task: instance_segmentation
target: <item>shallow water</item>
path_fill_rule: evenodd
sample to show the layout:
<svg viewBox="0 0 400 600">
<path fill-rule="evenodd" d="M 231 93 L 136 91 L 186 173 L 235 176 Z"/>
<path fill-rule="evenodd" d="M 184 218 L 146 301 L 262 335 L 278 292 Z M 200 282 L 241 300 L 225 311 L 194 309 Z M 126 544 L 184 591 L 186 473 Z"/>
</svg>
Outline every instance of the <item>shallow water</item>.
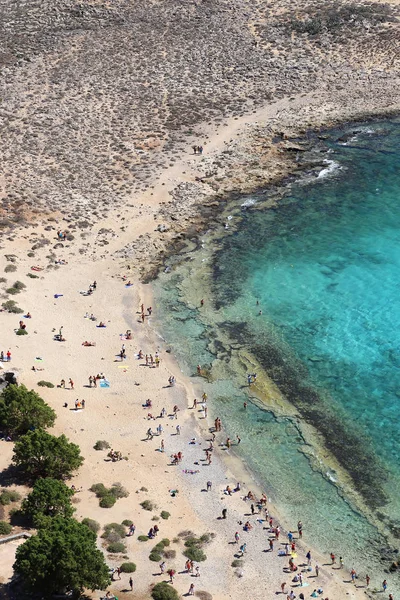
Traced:
<svg viewBox="0 0 400 600">
<path fill-rule="evenodd" d="M 330 131 L 326 143 L 331 149 L 330 157 L 339 168 L 327 162 L 326 177 L 318 177 L 311 183 L 293 185 L 276 209 L 240 211 L 232 207 L 233 231 L 215 230 L 204 238 L 204 248 L 191 253 L 170 274 L 161 276 L 155 286 L 161 330 L 180 360 L 183 370 L 194 375 L 197 363 L 211 365 L 211 383 L 206 385 L 214 414 L 220 415 L 231 438 L 239 432 L 243 440 L 237 450 L 293 526 L 301 518 L 312 543 L 325 552 L 335 551 L 360 569 L 378 570 L 377 549 L 385 543 L 378 532 L 393 532 L 400 523 L 400 421 L 398 417 L 400 405 L 400 291 L 400 184 L 397 159 L 400 149 L 400 122 L 393 121 L 350 128 L 358 132 L 341 143 L 337 141 L 343 132 Z M 374 511 L 367 519 L 335 482 L 337 475 L 326 463 L 321 449 L 310 445 L 296 419 L 255 400 L 242 408 L 247 395 L 246 372 L 250 368 L 243 353 L 256 358 L 265 370 L 257 374 L 260 380 L 266 372 L 305 419 L 324 434 L 326 445 L 347 469 L 355 487 Z M 205 307 L 199 309 L 199 299 L 206 295 Z"/>
</svg>

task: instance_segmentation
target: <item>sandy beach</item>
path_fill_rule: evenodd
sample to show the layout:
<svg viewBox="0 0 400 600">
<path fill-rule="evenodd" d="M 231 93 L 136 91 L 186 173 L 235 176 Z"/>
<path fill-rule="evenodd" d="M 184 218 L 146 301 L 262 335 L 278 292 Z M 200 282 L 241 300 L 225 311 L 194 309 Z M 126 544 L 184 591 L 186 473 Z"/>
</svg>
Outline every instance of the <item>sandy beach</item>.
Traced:
<svg viewBox="0 0 400 600">
<path fill-rule="evenodd" d="M 24 281 L 27 287 L 15 297 L 18 305 L 32 316 L 26 320 L 28 335 L 17 337 L 15 333 L 20 316 L 1 311 L 2 349 L 11 351 L 12 361 L 4 366 L 17 372 L 19 382 L 39 392 L 58 415 L 53 433 L 64 433 L 81 448 L 85 463 L 71 482 L 79 491 L 74 498 L 77 520 L 89 517 L 104 525 L 130 518 L 136 526 L 135 535 L 126 539 L 126 555 L 137 565 L 132 594 L 129 589 L 127 575 L 112 583 L 109 589 L 119 597 L 148 598 L 151 585 L 163 579 L 157 563 L 149 561 L 149 552 L 155 541 L 140 542 L 137 535 L 146 535 L 161 511 L 169 511 L 170 519 L 157 521 L 161 537 L 174 540 L 169 547 L 176 552 L 175 558 L 166 560 L 167 566 L 176 570 L 174 585 L 184 596 L 193 581 L 196 592 L 203 591 L 218 599 L 233 598 L 248 592 L 251 585 L 253 598 L 271 598 L 281 591 L 281 584 L 286 581 L 286 590 L 309 597 L 313 589 L 322 588 L 324 598 L 365 597 L 365 583 L 361 576 L 356 586 L 350 584 L 348 570 L 329 567 L 330 557 L 316 555 L 305 524 L 303 540 L 297 540 L 296 557 L 306 585 L 302 588 L 293 580 L 294 574 L 287 572 L 288 557 L 279 556 L 286 543 L 289 528 L 297 534 L 297 523 L 282 523 L 278 506 L 267 504 L 275 528 L 279 524 L 281 532 L 270 552 L 269 540 L 276 538 L 263 513 L 251 515 L 251 502 L 242 500 L 251 489 L 258 500 L 266 490 L 260 490 L 234 454 L 234 440 L 231 450 L 226 449 L 224 431 L 217 433 L 210 466 L 205 460 L 205 449 L 209 447 L 213 425 L 204 416 L 201 403 L 193 409 L 194 397 L 200 401 L 202 389 L 183 377 L 166 344 L 155 331 L 152 323 L 157 307 L 148 315 L 147 307 L 152 305 L 151 286 L 139 282 L 139 273 L 148 256 L 139 254 L 134 264 L 119 257 L 118 251 L 125 242 L 148 231 L 154 240 L 154 220 L 148 212 L 141 218 L 136 218 L 119 237 L 111 239 L 106 252 L 98 245 L 98 230 L 85 237 L 86 255 L 80 255 L 75 240 L 56 248 L 56 260 L 48 258 L 48 247 L 57 246 L 57 232 L 62 225 L 26 227 L 13 239 L 3 241 L 1 271 L 11 264 L 16 267 L 3 284 L 5 289 L 15 280 Z M 200 578 L 185 573 L 183 535 L 189 531 L 196 535 L 213 534 L 204 549 L 208 559 L 200 564 Z M 108 486 L 120 481 L 127 489 L 130 496 L 119 500 L 111 509 L 100 508 L 96 496 L 88 488 L 101 482 Z M 165 175 L 164 179 L 174 186 L 193 161 L 193 156 L 184 156 L 180 167 Z M 107 458 L 107 451 L 96 451 L 93 447 L 97 440 L 105 440 L 127 460 L 112 462 Z M 5 471 L 11 460 L 14 444 L 2 441 L 1 466 Z M 104 373 L 111 386 L 106 388 L 89 387 L 89 375 Z M 3 585 L 12 577 L 12 561 L 8 552 L 2 558 Z M 146 366 L 144 359 L 137 359 L 140 350 L 145 354 L 160 355 L 159 367 Z M 231 566 L 243 541 L 247 544 L 242 567 Z M 314 569 L 308 572 L 305 556 L 311 549 L 312 565 L 319 564 L 320 570 L 317 580 Z M 122 562 L 122 556 L 106 554 L 107 563 L 114 568 Z M 161 424 L 163 432 L 146 441 L 149 426 L 153 431 Z M 179 465 L 171 465 L 170 456 L 178 452 L 184 453 Z M 51 381 L 56 387 L 51 389 L 37 387 L 40 380 Z M 146 511 L 140 505 L 145 499 L 154 503 L 153 511 Z M 75 410 L 75 399 L 85 400 L 85 409 Z M 97 289 L 89 296 L 83 294 L 94 280 Z M 238 482 L 242 489 L 230 495 L 224 491 L 228 485 L 234 490 Z M 27 256 L 33 241 L 38 246 L 34 258 Z M 126 359 L 122 361 L 118 355 L 123 343 L 126 347 Z M 53 340 L 61 328 L 65 342 Z M 247 519 L 253 528 L 248 533 L 242 529 Z M 121 337 L 128 329 L 132 331 L 132 340 Z M 168 382 L 171 375 L 177 378 L 172 388 Z M 143 303 L 146 315 L 143 323 L 140 308 Z M 211 491 L 205 492 L 207 481 L 213 482 Z M 235 545 L 234 532 L 239 532 L 240 542 Z M 143 406 L 147 399 L 151 399 L 151 409 Z M 224 507 L 228 510 L 226 520 L 221 518 Z M 74 381 L 74 389 L 69 389 L 68 378 Z M 172 409 L 176 404 L 178 410 L 176 420 Z M 90 347 L 82 346 L 85 341 L 96 344 Z M 58 387 L 63 378 L 67 389 Z M 166 451 L 159 451 L 163 439 Z M 158 417 L 165 407 L 166 417 Z M 97 321 L 85 317 L 93 314 Z M 96 327 L 102 321 L 106 328 Z M 170 490 L 180 490 L 175 496 Z M 29 490 L 22 487 L 24 496 Z"/>
<path fill-rule="evenodd" d="M 167 257 L 217 221 L 230 196 L 277 185 L 287 176 L 326 168 L 325 156 L 318 155 L 306 134 L 312 129 L 322 136 L 325 126 L 399 113 L 398 3 L 362 5 L 305 3 L 219 2 L 145 2 L 91 0 L 84 5 L 62 0 L 30 2 L 5 3 L 0 9 L 3 23 L 0 120 L 2 124 L 0 199 L 2 302 L 12 299 L 32 318 L 25 320 L 28 336 L 15 335 L 21 315 L 0 311 L 1 351 L 11 351 L 11 362 L 2 366 L 17 373 L 18 382 L 38 392 L 58 415 L 52 434 L 63 434 L 80 446 L 85 463 L 68 483 L 78 490 L 74 497 L 75 519 L 92 518 L 102 526 L 131 518 L 137 529 L 127 540 L 125 554 L 108 554 L 100 535 L 97 540 L 111 568 L 128 559 L 137 565 L 131 592 L 126 574 L 108 588 L 120 598 L 149 598 L 152 585 L 168 578 L 148 556 L 155 540 L 140 541 L 157 522 L 161 538 L 169 538 L 171 553 L 165 564 L 176 571 L 173 587 L 186 596 L 191 582 L 201 600 L 251 597 L 255 600 L 304 594 L 304 598 L 321 587 L 320 599 L 366 598 L 365 571 L 353 585 L 348 571 L 353 565 L 330 565 L 330 556 L 317 556 L 305 522 L 303 538 L 298 540 L 297 523 L 285 523 L 277 506 L 267 503 L 272 529 L 263 512 L 253 515 L 245 495 L 251 490 L 257 500 L 269 490 L 260 489 L 235 455 L 235 440 L 228 450 L 224 430 L 216 433 L 211 464 L 204 461 L 214 425 L 192 401 L 202 398 L 201 380 L 185 379 L 167 344 L 153 327 L 157 312 L 149 280 L 167 264 Z M 209 534 L 203 549 L 208 559 L 199 564 L 200 577 L 185 572 L 184 541 L 188 534 Z M 13 598 L 12 568 L 17 541 L 0 546 L 0 598 Z M 110 509 L 101 508 L 90 487 L 98 482 L 109 486 L 118 481 L 130 492 Z M 291 530 L 295 534 L 297 563 L 305 585 L 301 586 L 288 569 L 288 556 L 280 556 Z M 9 485 L 6 474 L 13 455 L 13 442 L 0 441 L 1 486 Z M 94 450 L 97 440 L 104 440 L 127 460 L 111 462 L 105 450 Z M 108 387 L 89 386 L 89 377 L 103 372 Z M 158 367 L 138 358 L 139 351 L 160 359 Z M 5 291 L 18 280 L 27 286 L 14 296 Z M 149 440 L 147 433 L 162 424 L 163 431 Z M 182 461 L 171 465 L 171 454 L 183 453 Z M 92 295 L 83 294 L 95 280 L 98 284 Z M 53 383 L 55 388 L 38 387 L 41 380 Z M 13 482 L 25 498 L 30 490 Z M 307 570 L 306 552 L 310 551 L 312 571 Z M 151 501 L 153 510 L 142 509 L 141 502 Z M 371 590 L 380 589 L 381 581 L 371 581 Z M 194 145 L 202 145 L 203 154 L 193 153 Z M 61 327 L 65 341 L 54 340 Z M 247 545 L 243 558 L 238 550 L 243 543 Z M 127 358 L 118 357 L 123 343 Z M 225 493 L 239 483 L 240 491 Z M 66 232 L 66 239 L 57 238 L 58 231 Z M 252 531 L 242 530 L 248 519 Z M 272 530 L 280 525 L 279 540 Z M 76 399 L 86 407 L 76 410 Z M 123 338 L 129 329 L 133 339 Z M 171 514 L 161 519 L 161 510 Z"/>
</svg>

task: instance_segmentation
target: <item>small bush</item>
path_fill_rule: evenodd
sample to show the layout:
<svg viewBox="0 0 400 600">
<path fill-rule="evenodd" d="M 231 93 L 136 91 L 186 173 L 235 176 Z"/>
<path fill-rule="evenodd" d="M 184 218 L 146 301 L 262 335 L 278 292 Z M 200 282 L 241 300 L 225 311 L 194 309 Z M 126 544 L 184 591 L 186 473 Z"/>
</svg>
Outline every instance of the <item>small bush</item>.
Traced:
<svg viewBox="0 0 400 600">
<path fill-rule="evenodd" d="M 107 494 L 101 498 L 99 502 L 99 506 L 103 508 L 111 508 L 115 504 L 117 499 L 113 495 L 109 494 Z"/>
<path fill-rule="evenodd" d="M 121 542 L 112 542 L 114 543 L 110 543 L 107 547 L 107 552 L 112 553 L 122 553 L 126 551 L 126 545 Z"/>
<path fill-rule="evenodd" d="M 170 540 L 167 538 L 163 538 L 160 543 L 161 544 L 165 547 L 168 547 L 170 544 Z"/>
<path fill-rule="evenodd" d="M 235 568 L 242 567 L 244 563 L 244 561 L 240 559 L 234 559 L 231 564 L 232 567 Z"/>
<path fill-rule="evenodd" d="M 124 498 L 129 496 L 129 492 L 123 487 L 121 483 L 118 482 L 113 484 L 110 490 L 110 492 L 114 497 L 118 499 L 120 498 Z"/>
<path fill-rule="evenodd" d="M 10 264 L 6 266 L 4 270 L 6 273 L 15 272 L 17 269 L 16 265 L 12 264 Z"/>
<path fill-rule="evenodd" d="M 12 526 L 8 523 L 4 521 L 0 521 L 0 535 L 6 535 L 10 534 L 12 530 Z"/>
<path fill-rule="evenodd" d="M 11 287 L 6 289 L 6 293 L 10 295 L 15 295 L 21 292 L 20 291 L 20 290 L 14 287 Z"/>
<path fill-rule="evenodd" d="M 136 571 L 136 564 L 132 562 L 125 562 L 121 564 L 120 568 L 122 573 L 132 573 Z"/>
<path fill-rule="evenodd" d="M 213 597 L 210 593 L 206 591 L 199 590 L 195 592 L 195 596 L 199 598 L 201 599 L 199 600 L 212 600 L 213 598 Z"/>
<path fill-rule="evenodd" d="M 117 541 L 122 538 L 126 537 L 126 530 L 124 526 L 118 523 L 112 523 L 105 525 L 104 530 L 104 531 L 101 537 L 110 541 Z M 118 538 L 116 539 L 110 539 L 110 537 L 113 533 Z"/>
<path fill-rule="evenodd" d="M 154 510 L 155 506 L 150 500 L 146 500 L 141 503 L 140 504 L 144 510 L 150 511 Z"/>
<path fill-rule="evenodd" d="M 141 490 L 139 491 L 148 492 L 148 489 L 146 487 L 143 486 L 139 489 Z"/>
<path fill-rule="evenodd" d="M 176 551 L 172 549 L 168 550 L 165 550 L 163 553 L 164 557 L 167 559 L 172 559 L 176 558 Z"/>
<path fill-rule="evenodd" d="M 162 559 L 162 555 L 156 552 L 154 552 L 152 551 L 149 555 L 149 560 L 154 562 L 158 562 Z"/>
<path fill-rule="evenodd" d="M 20 336 L 27 335 L 28 335 L 28 331 L 25 329 L 19 329 L 16 331 L 16 335 Z"/>
<path fill-rule="evenodd" d="M 122 523 L 122 525 L 126 526 L 127 527 L 131 527 L 129 526 L 133 525 L 133 521 L 129 519 L 125 519 Z"/>
<path fill-rule="evenodd" d="M 104 485 L 103 483 L 99 483 L 97 484 L 93 484 L 90 489 L 90 491 L 94 492 L 96 495 L 96 497 L 101 498 L 108 494 L 108 490 Z"/>
<path fill-rule="evenodd" d="M 0 504 L 3 505 L 9 505 L 10 503 L 20 501 L 21 497 L 20 493 L 15 490 L 2 490 L 0 494 Z"/>
<path fill-rule="evenodd" d="M 177 590 L 169 584 L 165 582 L 160 582 L 155 585 L 152 590 L 151 593 L 153 600 L 179 600 L 179 596 Z"/>
<path fill-rule="evenodd" d="M 152 517 L 152 521 L 159 521 L 160 519 L 161 518 L 157 515 L 153 515 Z"/>
<path fill-rule="evenodd" d="M 138 538 L 138 540 L 142 542 L 146 542 L 150 540 L 149 539 L 148 536 L 143 535 L 139 535 Z"/>
<path fill-rule="evenodd" d="M 36 384 L 41 387 L 53 388 L 56 386 L 53 383 L 43 380 L 40 381 Z"/>
<path fill-rule="evenodd" d="M 200 562 L 204 561 L 208 558 L 207 557 L 201 548 L 200 548 L 193 546 L 188 548 L 183 552 L 184 556 L 191 560 L 195 562 Z"/>
<path fill-rule="evenodd" d="M 30 251 L 30 252 L 27 253 L 27 256 L 31 258 L 33 258 L 35 255 L 35 253 Z"/>
<path fill-rule="evenodd" d="M 95 451 L 96 450 L 105 450 L 110 448 L 110 444 L 106 441 L 104 440 L 97 440 L 94 446 Z"/>
<path fill-rule="evenodd" d="M 20 291 L 26 288 L 26 286 L 23 282 L 17 281 L 13 284 L 13 286 L 12 287 Z"/>
<path fill-rule="evenodd" d="M 3 277 L 0 277 L 0 284 L 8 282 L 7 281 L 7 279 Z"/>
<path fill-rule="evenodd" d="M 7 300 L 6 302 L 2 303 L 2 308 L 6 310 L 10 313 L 16 314 L 20 314 L 24 312 L 22 309 L 20 309 L 14 300 Z"/>
<path fill-rule="evenodd" d="M 27 276 L 33 279 L 39 278 L 39 276 L 32 273 L 27 273 Z"/>
<path fill-rule="evenodd" d="M 166 520 L 170 517 L 170 513 L 166 511 L 163 510 L 160 514 L 161 518 L 165 520 Z"/>
<path fill-rule="evenodd" d="M 82 524 L 86 525 L 92 531 L 96 534 L 97 534 L 100 529 L 100 524 L 96 521 L 90 518 L 85 518 L 82 520 Z"/>
</svg>

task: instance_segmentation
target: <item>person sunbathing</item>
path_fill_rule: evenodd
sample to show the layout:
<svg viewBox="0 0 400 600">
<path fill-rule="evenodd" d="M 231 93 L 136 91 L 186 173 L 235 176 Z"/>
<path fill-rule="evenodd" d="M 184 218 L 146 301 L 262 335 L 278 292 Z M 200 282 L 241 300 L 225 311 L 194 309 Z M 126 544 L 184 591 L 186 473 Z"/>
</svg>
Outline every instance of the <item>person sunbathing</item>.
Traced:
<svg viewBox="0 0 400 600">
<path fill-rule="evenodd" d="M 96 343 L 94 342 L 90 342 L 86 341 L 82 343 L 82 345 L 87 347 L 92 346 L 96 346 Z M 60 340 L 63 341 L 65 340 Z"/>
<path fill-rule="evenodd" d="M 104 322 L 100 321 L 99 325 L 98 326 L 98 327 L 105 328 L 106 326 Z"/>
</svg>

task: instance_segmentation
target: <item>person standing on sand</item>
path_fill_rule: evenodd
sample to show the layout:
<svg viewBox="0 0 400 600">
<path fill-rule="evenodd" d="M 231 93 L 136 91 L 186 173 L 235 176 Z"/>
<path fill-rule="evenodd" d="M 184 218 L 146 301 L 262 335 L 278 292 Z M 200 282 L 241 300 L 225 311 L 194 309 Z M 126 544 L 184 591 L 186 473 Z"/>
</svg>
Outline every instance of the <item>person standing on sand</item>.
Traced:
<svg viewBox="0 0 400 600">
<path fill-rule="evenodd" d="M 194 595 L 194 584 L 192 584 L 194 583 L 190 584 L 190 589 L 189 587 L 188 595 Z"/>
<path fill-rule="evenodd" d="M 70 389 L 74 390 L 74 383 L 72 379 L 70 377 L 69 381 Z"/>
<path fill-rule="evenodd" d="M 331 563 L 332 565 L 335 564 L 335 560 L 336 560 L 335 554 L 331 552 L 330 557 L 332 562 Z"/>
<path fill-rule="evenodd" d="M 130 577 L 129 582 L 130 588 L 132 592 L 133 590 L 133 581 L 132 577 Z"/>
<path fill-rule="evenodd" d="M 160 574 L 164 574 L 165 570 L 165 563 L 166 565 L 165 561 L 162 561 L 159 566 L 160 568 Z"/>
<path fill-rule="evenodd" d="M 285 582 L 281 584 L 281 593 L 285 594 L 283 593 L 285 593 L 286 583 L 287 582 Z"/>
<path fill-rule="evenodd" d="M 299 521 L 297 526 L 298 530 L 299 537 L 302 538 L 302 534 L 303 526 L 301 521 Z"/>
<path fill-rule="evenodd" d="M 309 550 L 306 555 L 307 561 L 308 566 L 311 566 L 311 551 Z"/>
<path fill-rule="evenodd" d="M 212 483 L 211 481 L 207 481 L 207 486 L 206 484 L 207 492 L 211 491 L 212 487 Z"/>
<path fill-rule="evenodd" d="M 317 578 L 319 574 L 319 567 L 318 562 L 315 566 L 315 572 Z"/>
<path fill-rule="evenodd" d="M 370 582 L 370 577 L 367 573 L 366 578 L 366 586 L 368 589 Z"/>
</svg>

